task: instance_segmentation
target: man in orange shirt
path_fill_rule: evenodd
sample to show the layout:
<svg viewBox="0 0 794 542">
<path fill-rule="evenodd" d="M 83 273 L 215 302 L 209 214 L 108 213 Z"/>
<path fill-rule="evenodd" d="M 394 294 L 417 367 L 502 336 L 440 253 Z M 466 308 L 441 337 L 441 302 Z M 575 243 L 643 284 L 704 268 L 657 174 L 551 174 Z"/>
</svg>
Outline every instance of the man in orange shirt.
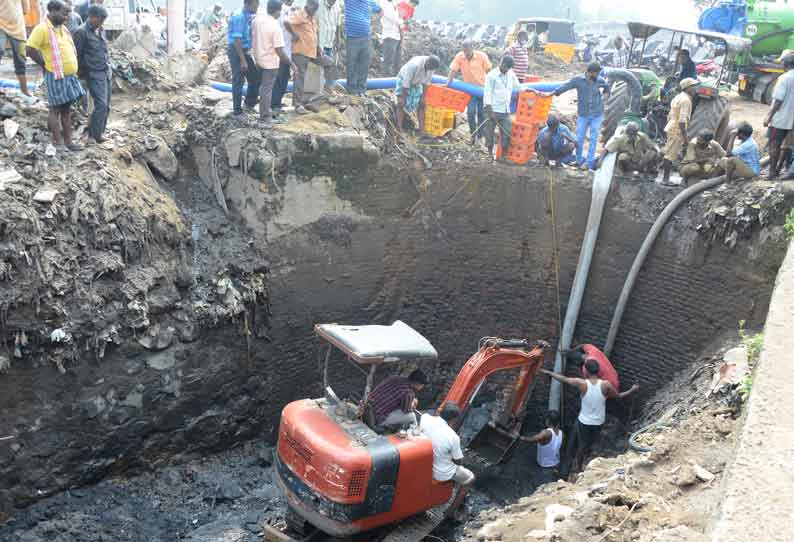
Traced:
<svg viewBox="0 0 794 542">
<path fill-rule="evenodd" d="M 273 117 L 271 107 L 273 88 L 281 63 L 292 64 L 284 49 L 284 42 L 283 33 L 278 20 L 281 14 L 282 4 L 279 0 L 268 0 L 267 5 L 267 15 L 260 13 L 255 17 L 252 27 L 252 56 L 257 66 L 261 71 L 260 102 L 259 114 L 261 122 L 268 126 L 272 121 Z"/>
<path fill-rule="evenodd" d="M 319 7 L 318 0 L 307 0 L 305 7 L 295 12 L 285 24 L 285 28 L 289 31 L 293 38 L 292 51 L 292 60 L 297 70 L 293 79 L 293 103 L 298 114 L 306 114 L 308 109 L 316 111 L 315 107 L 308 105 L 304 93 L 304 84 L 307 71 L 310 62 L 316 63 L 318 58 L 322 57 L 322 53 L 319 49 L 318 38 L 318 30 L 315 15 Z"/>
<path fill-rule="evenodd" d="M 486 75 L 492 68 L 491 62 L 485 52 L 474 50 L 472 41 L 466 41 L 463 45 L 463 51 L 457 54 L 450 65 L 448 85 L 452 84 L 453 76 L 458 72 L 462 73 L 464 82 L 484 87 Z M 486 121 L 482 98 L 472 96 L 467 109 L 468 122 L 472 138 L 472 144 L 476 143 L 480 129 Z"/>
<path fill-rule="evenodd" d="M 24 15 L 29 11 L 29 0 L 3 0 L 0 4 L 0 59 L 3 55 L 7 43 L 10 47 L 14 68 L 14 72 L 18 80 L 21 92 L 27 96 L 32 96 L 27 88 L 25 46 L 27 38 Z"/>
</svg>

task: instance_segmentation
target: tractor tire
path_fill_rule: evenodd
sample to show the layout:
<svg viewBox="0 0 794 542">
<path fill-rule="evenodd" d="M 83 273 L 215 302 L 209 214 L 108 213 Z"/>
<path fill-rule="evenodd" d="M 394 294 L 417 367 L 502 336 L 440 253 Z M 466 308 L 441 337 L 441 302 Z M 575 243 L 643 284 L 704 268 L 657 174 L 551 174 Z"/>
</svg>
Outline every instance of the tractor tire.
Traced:
<svg viewBox="0 0 794 542">
<path fill-rule="evenodd" d="M 629 108 L 630 104 L 630 95 L 626 83 L 622 82 L 616 82 L 613 86 L 609 97 L 604 105 L 604 120 L 602 126 L 602 138 L 605 143 L 613 136 L 618 126 L 621 119 Z"/>
<path fill-rule="evenodd" d="M 691 139 L 704 132 L 710 131 L 714 133 L 714 139 L 722 145 L 726 144 L 729 136 L 730 128 L 730 107 L 728 101 L 723 97 L 717 97 L 710 100 L 701 100 L 694 112 L 688 126 L 687 135 Z"/>
</svg>

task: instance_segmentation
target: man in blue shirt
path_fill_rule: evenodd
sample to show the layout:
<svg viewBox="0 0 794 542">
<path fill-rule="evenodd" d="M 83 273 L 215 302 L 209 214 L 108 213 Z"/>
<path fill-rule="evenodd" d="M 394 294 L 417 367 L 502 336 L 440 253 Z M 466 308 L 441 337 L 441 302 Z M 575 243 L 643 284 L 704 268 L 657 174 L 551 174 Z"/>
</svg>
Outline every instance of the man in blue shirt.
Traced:
<svg viewBox="0 0 794 542">
<path fill-rule="evenodd" d="M 564 93 L 576 89 L 578 98 L 578 117 L 576 130 L 577 142 L 576 158 L 579 165 L 594 169 L 598 137 L 604 114 L 603 97 L 609 97 L 609 88 L 607 82 L 599 76 L 602 67 L 597 63 L 590 63 L 584 76 L 577 76 L 560 86 L 553 94 L 559 96 Z M 589 131 L 589 140 L 590 140 L 586 163 L 583 158 L 584 143 Z"/>
<path fill-rule="evenodd" d="M 728 156 L 722 159 L 720 164 L 725 171 L 727 182 L 731 182 L 734 178 L 743 179 L 750 179 L 759 175 L 761 170 L 759 152 L 758 146 L 752 137 L 753 129 L 751 125 L 746 122 L 742 122 L 737 129 L 733 130 L 727 146 L 728 152 Z M 738 138 L 741 143 L 733 150 L 734 141 Z"/>
<path fill-rule="evenodd" d="M 375 0 L 346 0 L 345 5 L 346 57 L 347 67 L 347 89 L 350 94 L 357 95 L 363 95 L 366 90 L 368 72 L 371 60 L 371 19 L 373 13 L 378 13 L 382 10 Z"/>
<path fill-rule="evenodd" d="M 574 153 L 576 149 L 576 141 L 573 135 L 567 126 L 561 123 L 556 115 L 549 114 L 546 125 L 540 132 L 537 139 L 537 151 L 541 160 L 544 165 L 548 165 L 550 161 L 554 161 L 556 167 L 569 164 L 575 161 Z"/>
<path fill-rule="evenodd" d="M 253 18 L 259 6 L 259 0 L 245 0 L 242 10 L 237 10 L 231 15 L 228 26 L 228 43 L 227 52 L 232 72 L 233 114 L 238 119 L 243 117 L 244 113 L 242 107 L 242 91 L 244 80 L 247 80 L 247 91 L 245 101 L 246 108 L 250 111 L 255 111 L 258 101 L 261 73 L 250 54 L 252 43 L 251 31 Z"/>
</svg>

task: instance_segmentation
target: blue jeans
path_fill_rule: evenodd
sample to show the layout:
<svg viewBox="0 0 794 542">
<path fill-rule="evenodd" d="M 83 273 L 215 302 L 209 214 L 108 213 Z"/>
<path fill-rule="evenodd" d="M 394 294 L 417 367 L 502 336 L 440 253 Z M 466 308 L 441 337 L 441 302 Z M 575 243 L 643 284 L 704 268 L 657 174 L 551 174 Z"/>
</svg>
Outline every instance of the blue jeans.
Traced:
<svg viewBox="0 0 794 542">
<path fill-rule="evenodd" d="M 577 149 L 576 153 L 577 163 L 581 165 L 586 162 L 583 159 L 585 140 L 589 132 L 589 145 L 586 164 L 591 168 L 593 168 L 595 161 L 596 150 L 598 142 L 598 137 L 603 119 L 603 115 L 595 117 L 579 117 L 577 121 L 576 131 L 577 141 Z"/>
<path fill-rule="evenodd" d="M 482 137 L 484 132 L 484 126 L 483 125 L 486 120 L 484 109 L 483 100 L 484 99 L 472 96 L 467 107 L 467 117 L 471 135 L 475 137 Z"/>
<path fill-rule="evenodd" d="M 350 94 L 364 94 L 367 86 L 368 72 L 371 60 L 371 36 L 366 37 L 348 38 L 346 43 L 347 83 L 347 89 Z"/>
<path fill-rule="evenodd" d="M 100 72 L 92 71 L 88 72 L 87 83 L 89 92 L 93 100 L 94 108 L 90 118 L 88 129 L 88 133 L 94 140 L 99 141 L 102 139 L 107 123 L 108 116 L 110 111 L 111 91 L 111 74 L 109 70 Z"/>
<path fill-rule="evenodd" d="M 261 82 L 261 74 L 253 59 L 248 51 L 243 52 L 248 66 L 246 73 L 242 73 L 240 59 L 233 45 L 229 45 L 227 51 L 228 56 L 232 73 L 232 81 L 233 109 L 235 114 L 242 114 L 242 98 L 244 81 L 247 80 L 247 90 L 245 100 L 245 105 L 251 109 L 255 108 L 258 103 L 259 89 Z"/>
</svg>

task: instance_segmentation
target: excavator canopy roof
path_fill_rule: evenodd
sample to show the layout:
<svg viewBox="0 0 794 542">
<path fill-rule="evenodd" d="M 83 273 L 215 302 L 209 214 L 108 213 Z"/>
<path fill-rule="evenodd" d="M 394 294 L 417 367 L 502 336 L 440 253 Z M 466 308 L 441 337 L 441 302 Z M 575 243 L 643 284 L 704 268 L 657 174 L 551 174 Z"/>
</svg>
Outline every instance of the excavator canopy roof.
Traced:
<svg viewBox="0 0 794 542">
<path fill-rule="evenodd" d="M 679 34 L 687 34 L 722 42 L 731 53 L 738 53 L 750 49 L 752 44 L 751 40 L 736 36 L 709 31 L 705 31 L 694 28 L 692 29 L 661 26 L 640 22 L 630 22 L 626 23 L 630 33 L 633 38 L 639 40 L 646 40 L 655 34 L 660 31 L 667 31 Z"/>
<path fill-rule="evenodd" d="M 400 321 L 395 321 L 391 326 L 376 325 L 357 326 L 333 324 L 315 324 L 315 332 L 321 337 L 335 346 L 356 362 L 363 364 L 375 364 L 414 360 L 437 360 L 438 356 L 437 351 L 427 339 L 408 325 Z"/>
</svg>

